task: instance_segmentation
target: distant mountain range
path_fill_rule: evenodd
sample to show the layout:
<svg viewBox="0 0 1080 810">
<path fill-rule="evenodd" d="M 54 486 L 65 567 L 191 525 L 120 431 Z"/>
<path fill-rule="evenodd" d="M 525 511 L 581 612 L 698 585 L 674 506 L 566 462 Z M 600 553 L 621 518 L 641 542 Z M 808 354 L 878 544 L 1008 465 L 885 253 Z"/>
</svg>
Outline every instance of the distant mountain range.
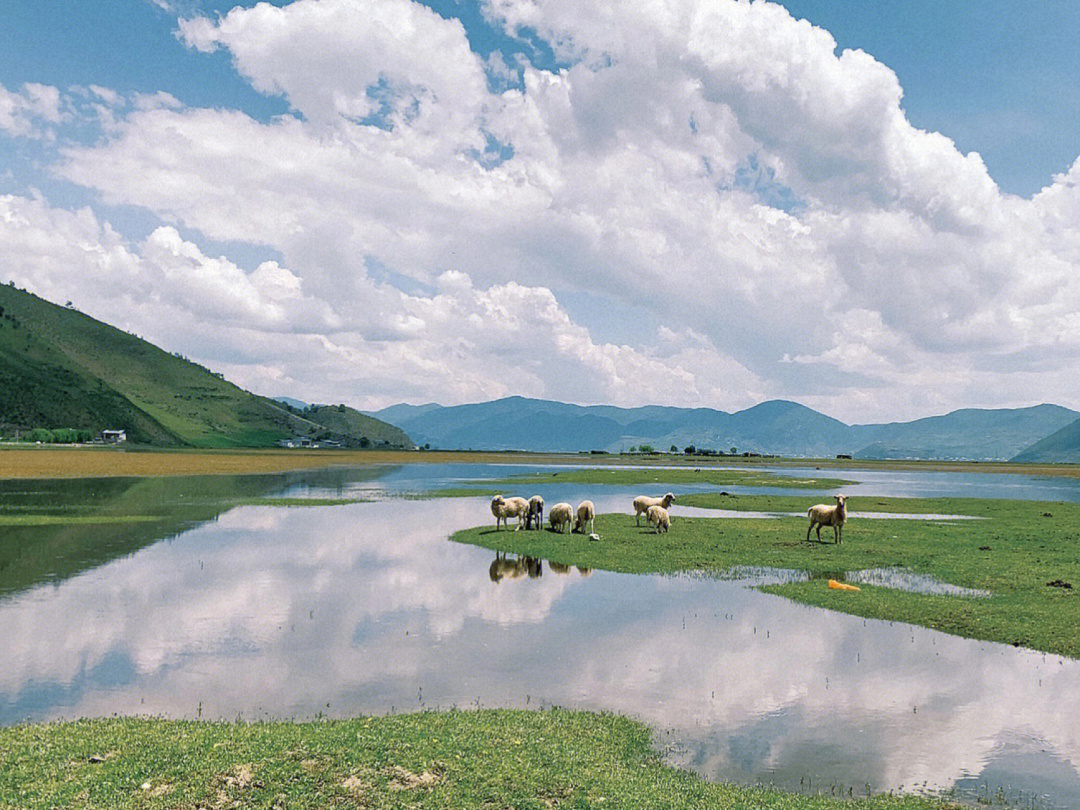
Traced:
<svg viewBox="0 0 1080 810">
<path fill-rule="evenodd" d="M 343 446 L 413 446 L 403 430 L 343 405 L 300 409 L 252 394 L 203 367 L 70 308 L 61 307 L 9 285 L 0 285 L 0 434 L 11 436 L 17 431 L 68 429 L 93 433 L 108 429 L 124 429 L 129 441 L 152 445 L 210 447 L 271 447 L 277 440 L 299 436 L 340 441 Z"/>
<path fill-rule="evenodd" d="M 571 452 L 598 450 L 617 452 L 645 444 L 661 450 L 691 446 L 716 450 L 813 457 L 847 454 L 857 458 L 1003 460 L 1051 461 L 1080 460 L 1080 412 L 1049 404 L 1017 409 L 965 409 L 909 422 L 850 425 L 793 402 L 774 400 L 734 413 L 705 408 L 582 406 L 512 396 L 490 402 L 444 407 L 436 404 L 391 406 L 371 414 L 405 430 L 416 443 L 442 449 L 562 451 Z"/>
</svg>

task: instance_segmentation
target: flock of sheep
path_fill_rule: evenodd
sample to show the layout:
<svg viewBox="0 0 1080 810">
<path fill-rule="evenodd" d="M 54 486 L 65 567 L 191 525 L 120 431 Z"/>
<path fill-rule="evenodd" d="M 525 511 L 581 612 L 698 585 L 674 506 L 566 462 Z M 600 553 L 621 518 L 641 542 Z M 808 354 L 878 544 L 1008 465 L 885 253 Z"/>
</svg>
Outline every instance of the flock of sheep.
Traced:
<svg viewBox="0 0 1080 810">
<path fill-rule="evenodd" d="M 542 496 L 536 495 L 527 500 L 520 497 L 505 498 L 501 493 L 492 499 L 491 510 L 497 521 L 497 530 L 511 518 L 517 518 L 518 522 L 515 530 L 542 529 L 545 504 Z M 584 500 L 575 511 L 569 503 L 561 502 L 552 506 L 547 516 L 552 530 L 562 533 L 568 529 L 572 532 L 585 533 L 587 526 L 590 540 L 600 540 L 594 532 L 595 507 L 591 500 Z M 806 538 L 809 542 L 811 531 L 817 526 L 817 541 L 821 542 L 821 527 L 826 526 L 834 528 L 834 542 L 842 544 L 842 527 L 847 517 L 846 495 L 834 495 L 835 505 L 818 504 L 810 508 L 807 514 L 810 521 Z M 668 510 L 676 497 L 670 492 L 661 497 L 637 496 L 633 501 L 636 525 L 640 525 L 640 515 L 645 514 L 648 525 L 653 526 L 655 533 L 667 532 L 672 524 Z"/>
<path fill-rule="evenodd" d="M 541 496 L 535 495 L 528 499 L 517 497 L 507 498 L 500 494 L 492 499 L 491 510 L 496 519 L 497 529 L 508 524 L 509 518 L 517 518 L 516 530 L 542 529 L 545 503 Z M 599 536 L 594 533 L 595 509 L 593 501 L 585 500 L 574 510 L 570 503 L 562 502 L 553 505 L 547 514 L 551 529 L 561 533 L 565 531 L 588 533 L 591 540 L 598 540 Z M 668 509 L 676 497 L 670 492 L 661 497 L 637 496 L 633 502 L 636 525 L 640 525 L 640 517 L 644 512 L 648 524 L 654 527 L 656 533 L 669 531 L 671 521 Z"/>
</svg>

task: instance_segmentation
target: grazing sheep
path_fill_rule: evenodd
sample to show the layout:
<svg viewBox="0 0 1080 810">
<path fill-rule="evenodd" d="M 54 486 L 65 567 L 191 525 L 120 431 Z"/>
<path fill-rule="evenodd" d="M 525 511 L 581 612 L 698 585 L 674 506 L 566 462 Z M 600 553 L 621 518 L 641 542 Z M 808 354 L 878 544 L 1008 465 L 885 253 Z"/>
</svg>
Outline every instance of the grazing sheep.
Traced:
<svg viewBox="0 0 1080 810">
<path fill-rule="evenodd" d="M 646 514 L 648 524 L 655 526 L 655 533 L 659 533 L 662 531 L 667 532 L 670 527 L 670 517 L 667 511 L 663 506 L 655 505 L 649 507 Z"/>
<path fill-rule="evenodd" d="M 821 541 L 820 533 L 822 526 L 830 526 L 834 528 L 834 542 L 842 544 L 842 527 L 847 518 L 846 495 L 835 495 L 836 505 L 817 504 L 809 509 L 807 515 L 810 520 L 806 540 L 810 541 L 810 532 L 817 526 L 817 540 Z"/>
<path fill-rule="evenodd" d="M 543 517 L 545 503 L 542 497 L 538 495 L 534 495 L 529 500 L 529 509 L 526 518 L 526 529 L 534 528 L 538 530 L 542 529 Z"/>
<path fill-rule="evenodd" d="M 633 504 L 635 511 L 635 521 L 636 525 L 640 525 L 639 520 L 641 514 L 647 514 L 650 507 L 655 506 L 661 507 L 665 510 L 669 509 L 676 496 L 670 492 L 661 498 L 659 497 L 639 496 L 634 499 Z"/>
<path fill-rule="evenodd" d="M 550 508 L 548 517 L 552 529 L 561 533 L 564 527 L 571 527 L 574 516 L 572 506 L 568 503 L 560 502 Z"/>
<path fill-rule="evenodd" d="M 517 497 L 505 498 L 500 494 L 492 498 L 491 509 L 497 520 L 497 531 L 501 524 L 508 525 L 509 517 L 516 517 L 518 521 L 515 531 L 520 529 L 528 512 L 529 502 L 523 498 Z"/>
<path fill-rule="evenodd" d="M 574 530 L 582 533 L 586 533 L 585 528 L 587 524 L 589 528 L 589 533 L 593 533 L 594 529 L 595 510 L 594 505 L 591 501 L 587 500 L 581 503 L 578 507 L 574 526 Z"/>
</svg>

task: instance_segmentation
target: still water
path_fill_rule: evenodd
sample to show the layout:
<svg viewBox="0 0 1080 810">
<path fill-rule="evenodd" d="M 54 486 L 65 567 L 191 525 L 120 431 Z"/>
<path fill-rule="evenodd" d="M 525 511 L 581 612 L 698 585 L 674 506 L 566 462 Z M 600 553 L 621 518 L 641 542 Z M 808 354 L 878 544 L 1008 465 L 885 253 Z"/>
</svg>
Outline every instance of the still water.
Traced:
<svg viewBox="0 0 1080 810">
<path fill-rule="evenodd" d="M 521 471 L 503 467 L 412 465 L 402 467 L 239 478 L 6 483 L 0 491 L 0 505 L 92 517 L 102 523 L 6 529 L 0 536 L 0 723 L 122 714 L 234 719 L 333 717 L 440 707 L 535 707 L 555 705 L 623 713 L 650 723 L 668 760 L 713 779 L 857 796 L 870 791 L 947 791 L 1050 808 L 1080 807 L 1080 662 L 897 624 L 860 619 L 802 606 L 757 592 L 742 582 L 706 578 L 619 575 L 550 563 L 496 562 L 494 553 L 445 541 L 452 531 L 492 520 L 486 499 L 404 500 L 396 495 Z M 549 502 L 591 497 L 600 511 L 625 510 L 637 488 L 553 485 L 540 491 Z M 372 502 L 318 507 L 230 506 L 228 501 L 282 495 L 371 497 Z M 1066 499 L 1059 491 L 1073 482 L 1052 481 L 1042 497 Z M 1039 480 L 1007 488 L 1038 498 Z M 971 483 L 955 475 L 956 488 L 994 487 L 994 481 Z M 896 494 L 876 471 L 874 493 Z M 905 472 L 897 487 L 906 491 L 918 484 Z M 937 494 L 949 494 L 950 479 L 937 479 Z M 152 520 L 109 523 L 132 513 Z"/>
</svg>

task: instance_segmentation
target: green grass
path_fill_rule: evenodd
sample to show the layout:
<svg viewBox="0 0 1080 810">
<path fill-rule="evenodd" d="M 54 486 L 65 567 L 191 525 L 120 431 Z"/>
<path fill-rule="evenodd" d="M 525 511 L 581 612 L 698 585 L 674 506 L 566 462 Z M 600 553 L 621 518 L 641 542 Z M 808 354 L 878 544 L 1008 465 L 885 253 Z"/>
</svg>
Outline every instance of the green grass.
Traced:
<svg viewBox="0 0 1080 810">
<path fill-rule="evenodd" d="M 402 430 L 344 407 L 323 409 L 334 424 L 320 423 L 317 412 L 293 412 L 281 404 L 245 391 L 207 369 L 74 310 L 61 307 L 5 284 L 0 288 L 0 422 L 11 426 L 53 428 L 69 427 L 97 431 L 110 428 L 127 430 L 129 441 L 163 446 L 184 445 L 201 447 L 272 446 L 276 439 L 297 435 L 320 435 L 357 444 L 362 434 L 373 445 L 412 446 Z"/>
<path fill-rule="evenodd" d="M 555 710 L 537 712 L 501 710 L 432 712 L 314 723 L 219 723 L 138 719 L 86 720 L 0 729 L 0 808 L 33 810 L 57 807 L 115 808 L 274 807 L 305 808 L 343 807 L 529 808 L 773 808 L 777 810 L 917 810 L 947 806 L 932 799 L 884 796 L 854 801 L 711 783 L 664 764 L 650 742 L 649 728 L 619 716 Z"/>
<path fill-rule="evenodd" d="M 834 478 L 798 478 L 778 475 L 758 470 L 736 470 L 705 467 L 699 468 L 678 467 L 669 469 L 647 468 L 630 469 L 593 467 L 592 468 L 537 472 L 487 481 L 475 481 L 469 483 L 489 487 L 488 491 L 495 491 L 501 487 L 553 484 L 624 485 L 701 485 L 790 488 L 795 489 L 832 489 L 852 484 L 849 480 Z"/>
<path fill-rule="evenodd" d="M 154 522 L 162 519 L 159 517 L 148 515 L 85 515 L 63 514 L 28 514 L 24 515 L 14 514 L 0 514 L 0 526 L 6 527 L 21 526 L 48 526 L 112 524 L 146 522 Z"/>
<path fill-rule="evenodd" d="M 843 544 L 833 544 L 831 528 L 821 533 L 828 542 L 806 541 L 807 519 L 791 517 L 772 520 L 674 517 L 670 533 L 656 535 L 646 528 L 636 528 L 630 514 L 605 514 L 595 520 L 601 542 L 592 542 L 582 535 L 560 535 L 553 532 L 496 532 L 490 523 L 454 534 L 455 541 L 582 566 L 629 573 L 720 572 L 735 566 L 764 566 L 809 571 L 811 582 L 768 587 L 763 590 L 809 604 L 867 617 L 908 622 L 962 636 L 1000 642 L 1080 658 L 1080 505 L 996 500 L 867 498 L 849 500 L 850 510 L 975 515 L 984 520 L 935 521 L 851 518 L 845 527 Z M 921 595 L 865 585 L 859 593 L 831 591 L 824 580 L 871 568 L 904 568 L 958 586 L 989 591 L 990 598 Z M 682 502 L 761 511 L 803 511 L 818 498 L 702 495 L 684 498 Z M 1072 584 L 1072 588 L 1052 586 L 1051 582 Z"/>
</svg>

